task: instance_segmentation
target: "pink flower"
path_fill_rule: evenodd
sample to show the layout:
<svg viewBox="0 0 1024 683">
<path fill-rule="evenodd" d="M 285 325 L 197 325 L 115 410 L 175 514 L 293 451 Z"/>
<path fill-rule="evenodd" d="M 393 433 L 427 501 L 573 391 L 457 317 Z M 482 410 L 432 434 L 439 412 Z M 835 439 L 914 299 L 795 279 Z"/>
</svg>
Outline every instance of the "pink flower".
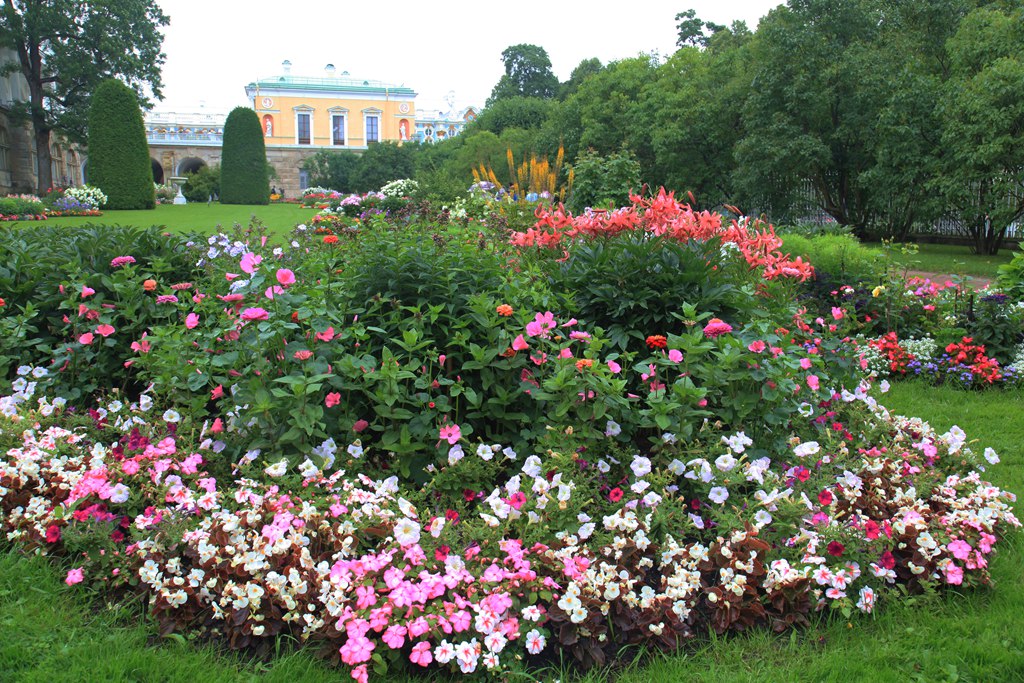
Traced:
<svg viewBox="0 0 1024 683">
<path fill-rule="evenodd" d="M 832 307 L 831 312 L 832 315 L 835 320 L 839 320 L 843 319 L 844 315 L 844 310 L 840 307 Z"/>
<path fill-rule="evenodd" d="M 275 286 L 269 287 L 265 290 L 265 294 L 266 298 L 273 300 L 276 295 L 284 294 L 284 289 L 278 285 L 273 285 Z"/>
<path fill-rule="evenodd" d="M 616 362 L 612 360 L 607 361 L 607 365 L 609 369 L 612 374 L 618 374 L 621 370 L 621 366 Z"/>
<path fill-rule="evenodd" d="M 819 378 L 815 375 L 811 374 L 807 376 L 806 381 L 807 385 L 811 390 L 815 391 L 819 391 Z"/>
<path fill-rule="evenodd" d="M 573 358 L 573 354 L 569 348 L 563 348 L 559 353 L 559 358 L 565 359 L 569 358 Z"/>
<path fill-rule="evenodd" d="M 339 392 L 332 392 L 328 393 L 325 399 L 325 403 L 326 407 L 330 408 L 335 406 L 340 403 L 341 396 Z"/>
<path fill-rule="evenodd" d="M 458 442 L 461 437 L 461 430 L 458 424 L 454 425 L 446 425 L 440 428 L 439 437 L 442 440 L 446 440 L 451 446 Z"/>
<path fill-rule="evenodd" d="M 549 311 L 543 314 L 537 313 L 534 320 L 527 325 L 526 330 L 527 336 L 533 337 L 538 336 L 547 337 L 550 330 L 554 329 L 556 325 L 552 313 Z"/>
<path fill-rule="evenodd" d="M 747 346 L 748 350 L 755 353 L 762 353 L 766 349 L 766 345 L 764 341 L 760 340 L 756 340 Z"/>
<path fill-rule="evenodd" d="M 292 270 L 283 268 L 276 271 L 276 278 L 280 285 L 287 287 L 295 283 L 296 281 L 294 273 Z"/>
<path fill-rule="evenodd" d="M 362 664 L 353 668 L 351 674 L 352 678 L 358 683 L 368 683 L 368 669 L 366 664 Z"/>
<path fill-rule="evenodd" d="M 333 327 L 328 327 L 328 329 L 323 332 L 319 332 L 315 334 L 316 339 L 323 342 L 329 342 L 335 335 Z"/>
<path fill-rule="evenodd" d="M 84 577 L 84 573 L 82 568 L 75 568 L 68 571 L 65 583 L 70 586 L 82 582 Z"/>
<path fill-rule="evenodd" d="M 412 652 L 410 654 L 410 661 L 415 664 L 425 667 L 431 664 L 433 660 L 429 643 L 427 642 L 419 642 L 412 648 Z"/>
<path fill-rule="evenodd" d="M 115 332 L 115 328 L 108 324 L 102 324 L 97 327 L 95 331 L 102 336 L 106 338 L 113 334 Z"/>
<path fill-rule="evenodd" d="M 947 544 L 947 549 L 952 552 L 955 558 L 961 560 L 967 560 L 973 548 L 964 540 L 958 539 Z"/>
<path fill-rule="evenodd" d="M 679 350 L 675 349 L 671 349 L 668 353 L 668 357 L 671 362 L 678 363 L 682 362 L 683 358 L 683 354 Z"/>
<path fill-rule="evenodd" d="M 262 261 L 262 257 L 251 252 L 247 252 L 242 258 L 240 262 L 240 267 L 245 273 L 252 274 Z"/>
<path fill-rule="evenodd" d="M 950 561 L 945 567 L 944 571 L 947 582 L 952 585 L 961 585 L 963 581 L 963 569 L 954 563 Z"/>
<path fill-rule="evenodd" d="M 352 428 L 355 433 L 360 433 L 366 429 L 369 425 L 368 421 L 364 419 L 360 419 L 354 423 Z"/>
<path fill-rule="evenodd" d="M 127 475 L 135 475 L 139 471 L 140 467 L 138 461 L 131 459 L 122 462 L 121 467 L 122 471 Z"/>
<path fill-rule="evenodd" d="M 185 325 L 187 329 L 194 329 L 199 323 L 199 317 L 195 312 L 191 313 L 186 316 Z"/>
<path fill-rule="evenodd" d="M 81 335 L 78 339 L 79 343 L 85 345 L 89 345 L 93 342 L 94 338 L 93 334 L 88 332 Z"/>
<path fill-rule="evenodd" d="M 137 261 L 131 256 L 120 256 L 114 258 L 111 262 L 111 266 L 115 268 L 134 263 Z"/>
<path fill-rule="evenodd" d="M 85 298 L 95 294 L 95 290 L 83 284 L 81 295 L 82 298 Z"/>
<path fill-rule="evenodd" d="M 714 338 L 732 332 L 732 326 L 717 318 L 712 318 L 703 329 L 704 335 L 708 338 Z"/>
<path fill-rule="evenodd" d="M 805 357 L 800 359 L 799 363 L 801 368 L 805 370 L 812 368 L 812 359 Z"/>
<path fill-rule="evenodd" d="M 244 320 L 257 320 L 261 321 L 268 320 L 269 316 L 268 312 L 265 309 L 257 307 L 251 307 L 243 310 L 240 317 Z"/>
<path fill-rule="evenodd" d="M 345 644 L 339 650 L 342 659 L 346 664 L 353 665 L 368 661 L 371 657 L 375 646 L 372 641 L 363 636 L 357 637 L 349 637 Z"/>
<path fill-rule="evenodd" d="M 294 359 L 301 361 L 305 361 L 312 357 L 313 353 L 309 350 L 297 350 L 293 355 Z"/>
<path fill-rule="evenodd" d="M 174 303 L 178 303 L 178 297 L 172 294 L 167 295 L 158 295 L 156 298 L 156 304 Z"/>
<path fill-rule="evenodd" d="M 529 348 L 527 343 L 523 335 L 519 334 L 514 340 L 512 344 L 512 349 L 517 351 L 524 350 Z"/>
<path fill-rule="evenodd" d="M 400 649 L 404 645 L 407 632 L 406 627 L 395 624 L 389 627 L 384 633 L 381 638 L 384 643 L 388 645 L 391 649 Z"/>
</svg>

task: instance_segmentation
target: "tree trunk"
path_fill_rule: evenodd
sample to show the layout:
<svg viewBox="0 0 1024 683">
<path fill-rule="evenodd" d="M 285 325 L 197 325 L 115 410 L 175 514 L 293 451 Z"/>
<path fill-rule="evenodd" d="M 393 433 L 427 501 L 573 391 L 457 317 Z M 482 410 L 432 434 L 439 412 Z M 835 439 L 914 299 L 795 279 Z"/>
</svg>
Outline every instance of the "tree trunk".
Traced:
<svg viewBox="0 0 1024 683">
<path fill-rule="evenodd" d="M 53 187 L 52 170 L 52 163 L 50 147 L 51 132 L 48 128 L 42 127 L 35 127 L 35 139 L 36 153 L 38 164 L 38 195 L 41 197 L 45 196 Z"/>
</svg>

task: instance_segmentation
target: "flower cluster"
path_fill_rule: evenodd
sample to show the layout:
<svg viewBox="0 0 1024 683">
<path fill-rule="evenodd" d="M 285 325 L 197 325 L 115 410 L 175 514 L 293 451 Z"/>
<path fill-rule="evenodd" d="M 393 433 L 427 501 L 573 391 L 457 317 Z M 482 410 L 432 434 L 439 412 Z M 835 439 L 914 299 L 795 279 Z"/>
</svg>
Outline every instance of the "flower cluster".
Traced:
<svg viewBox="0 0 1024 683">
<path fill-rule="evenodd" d="M 98 209 L 107 203 L 108 198 L 104 192 L 99 188 L 87 185 L 67 188 L 64 192 L 64 197 L 75 201 L 80 205 L 90 209 Z"/>
</svg>

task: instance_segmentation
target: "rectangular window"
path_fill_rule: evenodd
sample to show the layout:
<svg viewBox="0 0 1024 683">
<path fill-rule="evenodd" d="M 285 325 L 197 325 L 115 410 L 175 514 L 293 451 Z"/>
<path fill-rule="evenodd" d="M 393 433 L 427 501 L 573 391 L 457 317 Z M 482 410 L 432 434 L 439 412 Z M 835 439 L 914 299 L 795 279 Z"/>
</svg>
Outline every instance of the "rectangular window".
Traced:
<svg viewBox="0 0 1024 683">
<path fill-rule="evenodd" d="M 300 191 L 309 188 L 309 171 L 300 168 L 299 173 L 299 186 Z"/>
<path fill-rule="evenodd" d="M 345 144 L 345 117 L 342 115 L 334 115 L 332 118 L 332 144 L 335 145 L 340 146 Z"/>
<path fill-rule="evenodd" d="M 8 159 L 9 142 L 8 141 L 7 132 L 5 128 L 0 128 L 0 171 L 5 171 L 9 170 Z"/>
<path fill-rule="evenodd" d="M 299 113 L 297 116 L 298 144 L 311 144 L 311 115 L 307 113 Z"/>
<path fill-rule="evenodd" d="M 368 115 L 366 118 L 366 142 L 379 142 L 380 138 L 379 133 L 379 117 L 375 115 Z"/>
</svg>

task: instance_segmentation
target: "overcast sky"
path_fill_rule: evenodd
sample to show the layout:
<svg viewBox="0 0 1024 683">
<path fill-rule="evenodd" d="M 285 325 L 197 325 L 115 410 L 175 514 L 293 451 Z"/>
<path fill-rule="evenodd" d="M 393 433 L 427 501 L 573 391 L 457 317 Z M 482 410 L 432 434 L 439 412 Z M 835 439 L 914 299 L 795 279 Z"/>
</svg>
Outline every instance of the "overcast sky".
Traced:
<svg viewBox="0 0 1024 683">
<path fill-rule="evenodd" d="M 163 101 L 156 104 L 157 111 L 195 112 L 204 104 L 207 110 L 224 111 L 245 103 L 244 86 L 253 80 L 281 75 L 281 61 L 292 61 L 292 75 L 321 77 L 328 62 L 356 77 L 405 85 L 416 90 L 418 108 L 445 108 L 445 94 L 454 90 L 456 107 L 483 104 L 503 72 L 501 52 L 510 45 L 529 42 L 547 50 L 556 76 L 564 81 L 581 60 L 597 56 L 603 63 L 653 52 L 668 57 L 676 48 L 675 14 L 692 7 L 701 19 L 723 24 L 742 19 L 752 28 L 779 0 L 677 0 L 580 2 L 561 0 L 502 2 L 426 3 L 397 0 L 389 2 L 347 2 L 336 0 L 295 0 L 276 3 L 261 1 L 157 0 L 171 21 L 164 31 Z"/>
</svg>

